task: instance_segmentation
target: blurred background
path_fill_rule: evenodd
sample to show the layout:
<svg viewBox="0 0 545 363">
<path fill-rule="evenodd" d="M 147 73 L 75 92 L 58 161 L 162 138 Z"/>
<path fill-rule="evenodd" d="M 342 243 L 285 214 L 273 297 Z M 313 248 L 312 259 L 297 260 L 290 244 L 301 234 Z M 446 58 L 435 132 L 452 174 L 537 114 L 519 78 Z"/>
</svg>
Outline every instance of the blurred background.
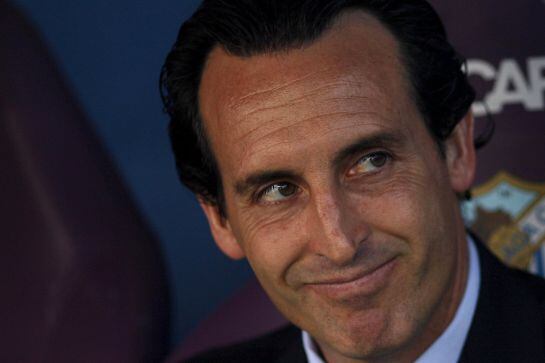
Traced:
<svg viewBox="0 0 545 363">
<path fill-rule="evenodd" d="M 194 10 L 200 1 L 194 0 L 117 1 L 11 0 L 10 2 L 20 8 L 37 28 L 70 88 L 115 164 L 151 231 L 159 241 L 167 271 L 171 303 L 171 346 L 176 345 L 208 314 L 249 279 L 251 272 L 246 262 L 232 262 L 222 255 L 211 239 L 206 222 L 194 198 L 178 181 L 167 135 L 167 117 L 162 111 L 158 88 L 159 71 L 166 55 L 175 40 L 180 25 Z M 470 1 L 437 0 L 432 2 L 442 16 L 453 42 L 469 60 L 469 72 L 478 92 L 478 101 L 475 106 L 478 128 L 486 123 L 484 100 L 496 122 L 497 135 L 489 146 L 480 153 L 478 184 L 487 182 L 502 169 L 528 182 L 541 183 L 545 180 L 545 168 L 542 160 L 545 153 L 545 46 L 543 42 L 545 7 L 545 0 L 524 0 L 499 4 L 494 0 Z M 510 188 L 528 189 L 545 197 L 545 189 L 537 184 L 525 184 L 518 180 L 500 177 Z M 544 274 L 545 254 L 537 254 L 530 267 L 536 272 Z M 506 201 L 481 206 L 494 210 L 503 209 Z M 510 213 L 512 218 L 520 220 L 522 211 Z M 543 243 L 542 234 L 536 242 Z"/>
<path fill-rule="evenodd" d="M 167 0 L 145 1 L 123 0 L 68 1 L 64 0 L 14 0 L 10 2 L 23 10 L 40 32 L 70 87 L 86 113 L 89 120 L 111 156 L 145 218 L 160 241 L 166 262 L 171 294 L 172 344 L 178 342 L 208 312 L 250 276 L 250 271 L 245 262 L 232 263 L 216 249 L 208 232 L 208 227 L 193 195 L 181 187 L 177 177 L 167 135 L 167 116 L 163 114 L 158 89 L 159 72 L 168 51 L 173 44 L 182 21 L 191 14 L 198 4 L 198 0 Z"/>
</svg>

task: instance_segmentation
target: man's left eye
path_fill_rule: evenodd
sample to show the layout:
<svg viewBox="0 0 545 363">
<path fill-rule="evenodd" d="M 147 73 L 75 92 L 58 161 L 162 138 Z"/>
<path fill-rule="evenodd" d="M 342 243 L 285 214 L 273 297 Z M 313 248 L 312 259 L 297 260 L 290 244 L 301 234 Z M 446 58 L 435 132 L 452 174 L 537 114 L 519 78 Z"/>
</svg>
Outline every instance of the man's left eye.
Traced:
<svg viewBox="0 0 545 363">
<path fill-rule="evenodd" d="M 384 152 L 375 152 L 365 156 L 358 160 L 356 164 L 348 171 L 348 176 L 355 176 L 363 174 L 370 173 L 374 172 L 385 166 L 390 159 L 390 155 Z"/>
</svg>

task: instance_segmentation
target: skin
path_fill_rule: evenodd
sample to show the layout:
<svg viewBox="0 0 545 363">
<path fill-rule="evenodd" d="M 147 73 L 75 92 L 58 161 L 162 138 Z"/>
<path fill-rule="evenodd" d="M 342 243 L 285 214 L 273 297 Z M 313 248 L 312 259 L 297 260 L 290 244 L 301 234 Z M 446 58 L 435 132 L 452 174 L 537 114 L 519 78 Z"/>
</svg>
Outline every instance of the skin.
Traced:
<svg viewBox="0 0 545 363">
<path fill-rule="evenodd" d="M 343 14 L 320 39 L 302 49 L 243 58 L 230 55 L 218 47 L 211 52 L 202 78 L 199 96 L 204 125 L 222 177 L 227 217 L 223 219 L 215 206 L 201 202 L 215 240 L 224 253 L 235 259 L 246 257 L 270 298 L 288 319 L 312 335 L 327 362 L 411 362 L 423 353 L 450 323 L 462 297 L 467 277 L 467 246 L 456 193 L 468 189 L 474 177 L 475 155 L 472 143 L 473 122 L 470 114 L 463 118 L 445 145 L 445 156 L 441 156 L 414 102 L 399 54 L 397 41 L 376 19 L 360 11 Z"/>
</svg>

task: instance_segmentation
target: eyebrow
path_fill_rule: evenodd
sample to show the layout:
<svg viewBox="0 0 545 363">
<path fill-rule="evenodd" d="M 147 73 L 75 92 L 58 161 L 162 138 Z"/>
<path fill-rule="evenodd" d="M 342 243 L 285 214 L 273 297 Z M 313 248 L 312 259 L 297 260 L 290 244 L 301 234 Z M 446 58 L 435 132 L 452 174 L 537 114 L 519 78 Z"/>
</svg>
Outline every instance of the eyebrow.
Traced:
<svg viewBox="0 0 545 363">
<path fill-rule="evenodd" d="M 353 155 L 373 148 L 382 147 L 395 147 L 402 144 L 403 139 L 398 133 L 382 132 L 376 134 L 365 136 L 348 145 L 336 153 L 333 162 L 334 167 L 339 167 L 345 160 Z M 300 174 L 290 169 L 281 169 L 277 170 L 273 170 L 257 171 L 251 174 L 242 180 L 235 182 L 235 189 L 236 193 L 243 196 L 248 194 L 250 190 L 262 185 L 271 183 L 280 180 L 291 180 L 300 179 Z"/>
</svg>

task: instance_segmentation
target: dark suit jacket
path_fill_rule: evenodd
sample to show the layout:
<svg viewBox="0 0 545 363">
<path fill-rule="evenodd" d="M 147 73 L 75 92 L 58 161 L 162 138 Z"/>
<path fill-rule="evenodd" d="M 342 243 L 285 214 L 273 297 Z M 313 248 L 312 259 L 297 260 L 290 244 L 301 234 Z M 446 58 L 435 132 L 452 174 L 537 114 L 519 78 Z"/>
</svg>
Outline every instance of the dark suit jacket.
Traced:
<svg viewBox="0 0 545 363">
<path fill-rule="evenodd" d="M 545 363 L 545 280 L 523 272 L 507 268 L 482 245 L 477 243 L 481 268 L 481 286 L 475 314 L 460 359 L 462 363 L 485 362 L 526 363 L 536 362 Z M 188 363 L 203 363 L 207 362 L 238 363 L 306 363 L 306 357 L 303 349 L 300 330 L 293 326 L 289 326 L 259 338 L 229 347 L 212 350 L 189 360 Z"/>
</svg>

